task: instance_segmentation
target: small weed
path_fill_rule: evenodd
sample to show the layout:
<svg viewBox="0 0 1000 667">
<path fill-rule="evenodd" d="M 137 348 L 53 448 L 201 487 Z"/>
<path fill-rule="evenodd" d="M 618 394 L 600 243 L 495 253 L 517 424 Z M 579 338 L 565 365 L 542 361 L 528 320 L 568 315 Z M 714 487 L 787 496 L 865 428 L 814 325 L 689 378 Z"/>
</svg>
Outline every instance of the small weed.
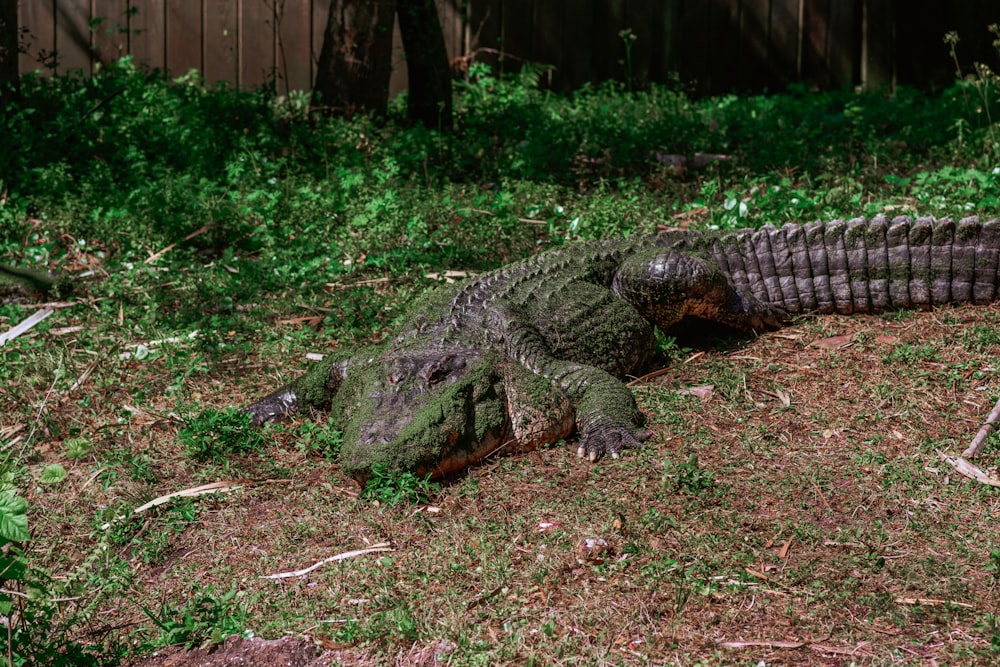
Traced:
<svg viewBox="0 0 1000 667">
<path fill-rule="evenodd" d="M 700 468 L 697 455 L 692 453 L 687 461 L 676 464 L 668 461 L 665 467 L 664 479 L 663 483 L 670 486 L 675 490 L 688 492 L 694 495 L 698 495 L 715 489 L 717 484 L 714 472 Z"/>
<path fill-rule="evenodd" d="M 338 644 L 354 644 L 364 640 L 364 632 L 362 627 L 357 620 L 351 619 L 345 622 L 335 631 L 331 637 L 332 641 Z"/>
<path fill-rule="evenodd" d="M 106 489 L 116 482 L 120 472 L 119 467 L 124 468 L 130 480 L 145 483 L 154 483 L 157 479 L 153 471 L 152 461 L 147 453 L 133 451 L 130 447 L 112 448 L 104 454 L 101 459 L 106 468 L 101 474 L 102 484 Z"/>
<path fill-rule="evenodd" d="M 82 458 L 90 453 L 93 448 L 93 444 L 88 438 L 82 437 L 68 439 L 64 444 L 67 458 L 75 459 Z"/>
<path fill-rule="evenodd" d="M 1000 549 L 994 548 L 990 550 L 990 564 L 984 569 L 990 573 L 995 582 L 1000 582 Z"/>
<path fill-rule="evenodd" d="M 375 464 L 372 470 L 372 476 L 367 482 L 361 495 L 364 498 L 381 502 L 391 506 L 395 506 L 402 503 L 421 504 L 429 502 L 430 497 L 440 492 L 441 488 L 439 483 L 430 482 L 430 475 L 420 477 L 410 472 L 402 472 L 391 470 L 380 464 Z"/>
<path fill-rule="evenodd" d="M 927 343 L 925 344 L 903 344 L 893 348 L 883 359 L 883 363 L 892 365 L 897 364 L 910 364 L 918 362 L 933 362 L 940 361 L 940 350 L 934 345 Z"/>
<path fill-rule="evenodd" d="M 298 449 L 306 453 L 315 453 L 332 460 L 337 456 L 343 441 L 342 433 L 333 427 L 332 422 L 317 423 L 307 419 L 298 429 L 296 444 Z"/>
<path fill-rule="evenodd" d="M 213 586 L 209 585 L 203 588 L 196 585 L 192 588 L 190 600 L 182 606 L 166 603 L 161 604 L 159 611 L 155 613 L 141 605 L 141 609 L 160 630 L 159 634 L 147 639 L 143 644 L 144 651 L 175 645 L 181 645 L 189 648 L 205 644 L 218 643 L 230 636 L 247 634 L 248 613 L 245 605 L 238 600 L 238 591 L 234 588 L 223 594 L 217 594 Z"/>
<path fill-rule="evenodd" d="M 224 410 L 207 409 L 192 419 L 178 433 L 178 438 L 187 448 L 189 455 L 200 460 L 220 461 L 232 454 L 255 453 L 262 452 L 270 442 L 259 427 L 254 425 L 252 414 L 231 408 Z"/>
<path fill-rule="evenodd" d="M 990 638 L 990 646 L 993 653 L 1000 653 L 1000 617 L 992 613 L 987 613 L 977 625 L 986 632 Z"/>
</svg>

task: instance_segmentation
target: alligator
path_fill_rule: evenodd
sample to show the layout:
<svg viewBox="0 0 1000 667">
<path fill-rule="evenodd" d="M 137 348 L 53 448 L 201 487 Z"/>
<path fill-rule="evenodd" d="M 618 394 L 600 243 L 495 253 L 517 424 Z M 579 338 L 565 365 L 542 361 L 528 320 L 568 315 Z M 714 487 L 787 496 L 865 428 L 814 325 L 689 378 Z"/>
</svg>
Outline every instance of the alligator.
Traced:
<svg viewBox="0 0 1000 667">
<path fill-rule="evenodd" d="M 946 303 L 987 303 L 999 298 L 1000 220 L 876 218 L 719 232 L 679 231 L 570 244 L 541 253 L 451 287 L 430 290 L 410 307 L 398 333 L 382 346 L 324 360 L 304 375 L 244 408 L 256 423 L 289 416 L 303 407 L 328 408 L 337 419 L 345 440 L 340 453 L 340 468 L 364 485 L 378 467 L 434 477 L 449 476 L 496 452 L 524 452 L 578 434 L 578 454 L 593 461 L 641 444 L 649 435 L 633 395 L 622 380 L 644 368 L 656 356 L 654 326 L 667 333 L 691 317 L 751 334 L 776 327 L 803 313 L 877 313 L 897 309 L 926 309 Z"/>
<path fill-rule="evenodd" d="M 8 294 L 16 295 L 25 293 L 30 294 L 37 294 L 46 296 L 54 293 L 58 295 L 68 293 L 70 289 L 70 281 L 65 278 L 54 278 L 44 271 L 33 269 L 15 267 L 5 263 L 0 263 L 0 293 L 5 299 Z"/>
</svg>

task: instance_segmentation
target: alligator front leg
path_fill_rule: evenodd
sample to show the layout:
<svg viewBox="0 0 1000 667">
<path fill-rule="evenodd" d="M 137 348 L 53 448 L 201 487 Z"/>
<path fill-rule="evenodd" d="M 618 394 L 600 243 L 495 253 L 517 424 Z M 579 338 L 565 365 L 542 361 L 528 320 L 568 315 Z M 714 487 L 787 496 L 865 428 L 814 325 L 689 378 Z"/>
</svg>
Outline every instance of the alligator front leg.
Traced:
<svg viewBox="0 0 1000 667">
<path fill-rule="evenodd" d="M 580 440 L 578 454 L 593 461 L 603 456 L 617 458 L 623 448 L 640 446 L 651 435 L 643 428 L 644 419 L 631 392 L 620 379 L 593 364 L 601 363 L 581 351 L 562 350 L 563 354 L 576 357 L 569 359 L 557 357 L 553 352 L 554 342 L 547 339 L 544 333 L 517 309 L 495 305 L 491 312 L 490 329 L 501 333 L 506 354 L 534 373 L 544 377 L 567 396 L 575 409 L 575 424 Z M 644 333 L 641 327 L 631 327 L 627 321 L 630 317 L 619 308 L 619 329 L 615 343 L 626 346 L 646 345 Z M 597 348 L 596 341 L 578 338 L 576 342 Z M 583 293 L 586 302 L 587 286 L 575 285 L 576 295 Z M 623 303 L 636 322 L 641 322 L 640 315 Z M 619 364 L 612 362 L 608 366 L 616 368 Z"/>
<path fill-rule="evenodd" d="M 328 405 L 339 389 L 345 377 L 348 364 L 347 360 L 328 359 L 322 362 L 300 377 L 246 406 L 242 410 L 251 414 L 255 424 L 259 425 L 271 420 L 282 420 L 294 414 L 303 406 L 319 408 Z"/>
<path fill-rule="evenodd" d="M 622 449 L 641 446 L 651 436 L 650 432 L 643 429 L 645 418 L 639 410 L 632 393 L 622 382 L 600 369 L 578 364 L 559 364 L 550 374 L 550 379 L 576 401 L 576 423 L 580 438 L 577 455 L 594 461 L 603 456 L 618 458 Z"/>
</svg>

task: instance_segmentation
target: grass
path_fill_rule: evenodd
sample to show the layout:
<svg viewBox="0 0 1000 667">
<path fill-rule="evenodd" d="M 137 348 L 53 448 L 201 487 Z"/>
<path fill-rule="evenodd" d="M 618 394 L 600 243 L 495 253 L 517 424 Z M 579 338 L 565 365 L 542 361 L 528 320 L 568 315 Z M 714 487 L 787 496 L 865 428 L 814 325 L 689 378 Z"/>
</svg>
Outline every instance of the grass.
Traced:
<svg viewBox="0 0 1000 667">
<path fill-rule="evenodd" d="M 381 477 L 371 501 L 337 470 L 338 435 L 321 417 L 255 432 L 232 409 L 275 388 L 308 366 L 306 352 L 333 353 L 385 338 L 407 303 L 445 270 L 478 271 L 574 239 L 653 231 L 659 226 L 728 227 L 874 214 L 995 215 L 1000 199 L 994 101 L 983 78 L 939 92 L 789 94 L 692 100 L 669 87 L 631 93 L 609 85 L 562 98 L 540 91 L 531 76 L 501 81 L 480 70 L 459 93 L 457 129 L 447 136 L 389 121 L 311 119 L 300 99 L 206 89 L 191 75 L 169 85 L 123 61 L 95 79 L 28 79 L 24 104 L 4 117 L 0 260 L 76 275 L 77 291 L 48 320 L 0 349 L 0 493 L 5 560 L 3 614 L 13 620 L 0 650 L 13 664 L 125 664 L 170 646 L 196 647 L 236 635 L 307 637 L 345 664 L 415 664 L 436 652 L 451 664 L 905 664 L 983 662 L 1000 651 L 995 492 L 951 473 L 935 454 L 963 449 L 996 398 L 997 307 L 966 307 L 880 317 L 813 317 L 751 341 L 722 341 L 695 357 L 676 344 L 674 371 L 635 389 L 655 434 L 644 449 L 590 466 L 576 459 L 574 444 L 492 461 L 440 488 L 418 478 Z M 224 493 L 176 499 L 135 516 L 133 509 L 168 492 L 228 479 L 242 484 Z M 263 579 L 387 540 L 395 550 L 329 563 L 304 577 Z M 735 158 L 700 169 L 677 169 L 657 157 L 719 152 Z M 0 304 L 0 330 L 35 312 L 31 303 Z M 995 439 L 981 465 L 996 467 Z"/>
</svg>

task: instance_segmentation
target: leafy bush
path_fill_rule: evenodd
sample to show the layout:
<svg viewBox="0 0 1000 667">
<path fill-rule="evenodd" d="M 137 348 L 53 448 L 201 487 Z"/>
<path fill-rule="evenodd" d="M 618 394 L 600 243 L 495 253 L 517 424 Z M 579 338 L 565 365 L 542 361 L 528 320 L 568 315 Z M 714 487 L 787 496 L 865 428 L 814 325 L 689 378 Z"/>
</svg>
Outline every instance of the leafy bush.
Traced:
<svg viewBox="0 0 1000 667">
<path fill-rule="evenodd" d="M 21 545 L 30 538 L 27 516 L 28 503 L 5 483 L 0 488 L 0 585 L 0 618 L 4 619 L 5 631 L 0 633 L 0 659 L 6 665 L 31 665 L 60 667 L 67 664 L 80 665 L 96 665 L 99 661 L 77 642 L 69 639 L 65 633 L 67 627 L 71 624 L 53 599 L 55 589 L 44 572 L 32 571 Z"/>
<path fill-rule="evenodd" d="M 227 455 L 262 451 L 268 445 L 268 439 L 260 428 L 254 425 L 252 414 L 234 409 L 219 410 L 207 409 L 191 419 L 178 433 L 178 438 L 187 448 L 190 455 L 200 460 L 224 460 Z"/>
<path fill-rule="evenodd" d="M 167 646 L 178 645 L 190 648 L 203 644 L 217 643 L 234 634 L 252 636 L 247 629 L 248 616 L 246 606 L 237 600 L 238 592 L 235 588 L 219 595 L 211 585 L 202 588 L 195 585 L 187 602 L 180 606 L 165 601 L 156 613 L 144 607 L 143 612 L 160 629 L 161 633 L 146 640 L 144 647 L 146 651 Z"/>
<path fill-rule="evenodd" d="M 430 496 L 439 493 L 441 488 L 439 483 L 430 482 L 430 474 L 423 477 L 418 476 L 411 472 L 402 472 L 395 470 L 390 470 L 380 464 L 374 464 L 372 471 L 372 476 L 366 483 L 361 495 L 364 498 L 381 502 L 393 507 L 402 503 L 420 504 L 429 502 Z"/>
</svg>

